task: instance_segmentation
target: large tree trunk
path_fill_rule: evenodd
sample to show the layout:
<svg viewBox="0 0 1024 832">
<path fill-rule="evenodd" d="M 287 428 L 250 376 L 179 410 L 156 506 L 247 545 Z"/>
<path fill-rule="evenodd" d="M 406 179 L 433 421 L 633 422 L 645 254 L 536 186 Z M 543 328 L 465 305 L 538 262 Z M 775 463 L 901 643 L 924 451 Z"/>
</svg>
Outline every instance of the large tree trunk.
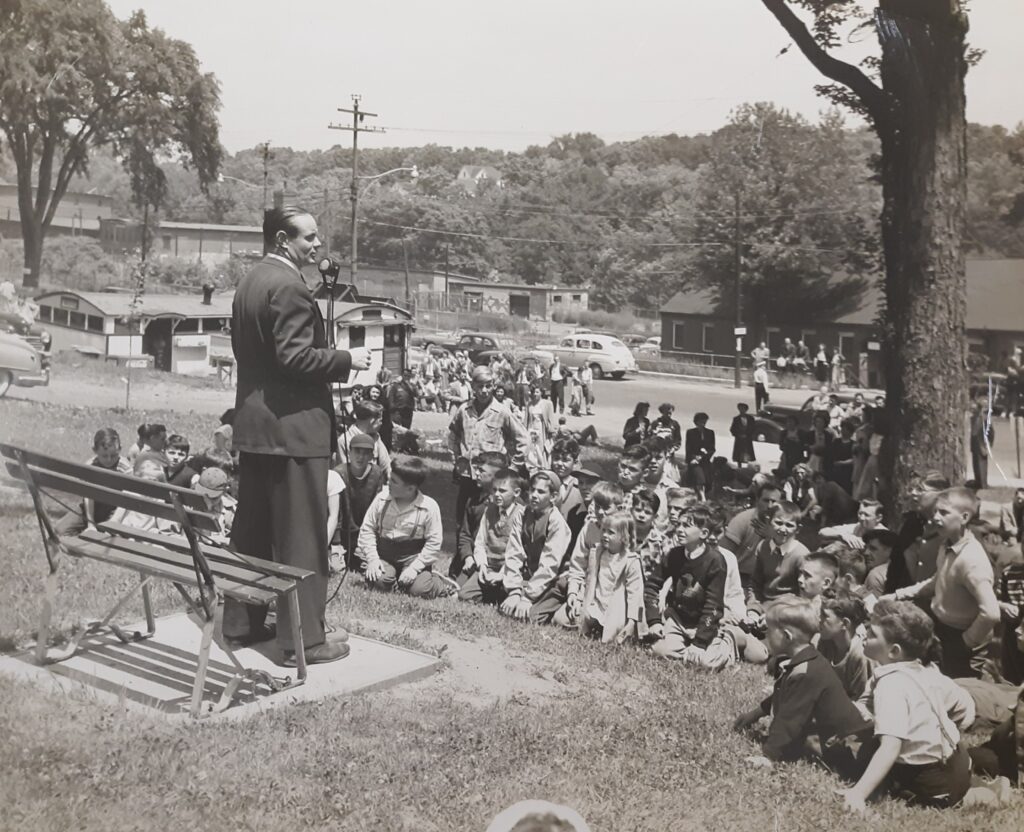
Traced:
<svg viewBox="0 0 1024 832">
<path fill-rule="evenodd" d="M 965 47 L 966 19 L 958 15 L 954 0 L 934 3 L 924 19 L 918 3 L 912 17 L 905 2 L 882 0 L 876 19 L 882 48 L 881 79 L 890 107 L 887 119 L 876 125 L 881 138 L 884 206 L 882 228 L 886 273 L 886 365 L 889 432 L 880 459 L 884 500 L 891 509 L 902 505 L 913 474 L 935 469 L 958 481 L 963 475 L 967 378 L 965 325 L 966 313 L 966 278 L 962 244 L 966 195 Z"/>
<path fill-rule="evenodd" d="M 21 216 L 21 224 L 24 252 L 23 288 L 33 290 L 39 288 L 41 262 L 44 234 L 42 226 L 31 215 L 27 217 L 22 211 Z"/>
</svg>

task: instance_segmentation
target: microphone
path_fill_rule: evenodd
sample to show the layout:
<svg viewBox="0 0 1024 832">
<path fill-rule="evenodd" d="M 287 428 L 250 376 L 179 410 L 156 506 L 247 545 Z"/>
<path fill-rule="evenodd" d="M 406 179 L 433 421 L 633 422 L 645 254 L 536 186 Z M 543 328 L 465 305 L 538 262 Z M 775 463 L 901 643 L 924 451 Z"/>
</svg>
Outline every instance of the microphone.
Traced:
<svg viewBox="0 0 1024 832">
<path fill-rule="evenodd" d="M 337 281 L 340 274 L 341 264 L 332 258 L 325 256 L 318 261 L 317 268 L 326 282 L 329 278 L 333 282 Z"/>
</svg>

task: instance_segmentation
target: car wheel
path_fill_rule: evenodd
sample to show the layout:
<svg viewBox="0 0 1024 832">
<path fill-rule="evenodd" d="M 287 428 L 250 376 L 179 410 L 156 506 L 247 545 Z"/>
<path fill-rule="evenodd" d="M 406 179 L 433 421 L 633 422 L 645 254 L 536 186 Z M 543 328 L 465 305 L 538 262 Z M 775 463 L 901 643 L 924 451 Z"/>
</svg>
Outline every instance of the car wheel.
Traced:
<svg viewBox="0 0 1024 832">
<path fill-rule="evenodd" d="M 610 373 L 610 377 L 614 379 L 620 380 L 625 377 L 625 372 L 618 371 Z"/>
<path fill-rule="evenodd" d="M 3 397 L 8 391 L 11 385 L 12 377 L 10 371 L 0 370 L 0 397 Z"/>
<path fill-rule="evenodd" d="M 603 370 L 599 364 L 593 362 L 590 366 L 595 380 L 603 379 L 604 375 Z"/>
</svg>

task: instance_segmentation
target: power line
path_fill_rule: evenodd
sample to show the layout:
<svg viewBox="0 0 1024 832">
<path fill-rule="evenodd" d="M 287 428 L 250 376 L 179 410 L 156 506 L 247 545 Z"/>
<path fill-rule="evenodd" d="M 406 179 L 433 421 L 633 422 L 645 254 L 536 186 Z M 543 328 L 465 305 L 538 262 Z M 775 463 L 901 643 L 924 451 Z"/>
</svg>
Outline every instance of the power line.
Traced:
<svg viewBox="0 0 1024 832">
<path fill-rule="evenodd" d="M 403 225 L 366 219 L 359 219 L 360 223 L 397 229 L 404 231 L 415 231 L 467 238 L 559 245 L 592 246 L 597 242 L 593 240 L 581 241 L 515 237 L 452 231 L 443 229 Z M 713 246 L 730 245 L 730 241 L 697 241 L 685 243 L 659 243 L 637 242 L 636 245 L 640 247 L 669 248 L 692 248 L 706 246 Z"/>
</svg>

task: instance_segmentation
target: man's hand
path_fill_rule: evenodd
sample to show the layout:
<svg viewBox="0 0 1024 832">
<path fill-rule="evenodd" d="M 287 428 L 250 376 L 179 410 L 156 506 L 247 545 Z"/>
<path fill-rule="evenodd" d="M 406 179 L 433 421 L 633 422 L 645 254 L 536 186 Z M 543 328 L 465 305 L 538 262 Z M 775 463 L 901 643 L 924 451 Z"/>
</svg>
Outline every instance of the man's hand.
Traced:
<svg viewBox="0 0 1024 832">
<path fill-rule="evenodd" d="M 658 640 L 664 638 L 664 627 L 663 623 L 655 623 L 657 624 L 650 625 L 648 629 L 648 637 L 652 640 Z"/>
<path fill-rule="evenodd" d="M 865 545 L 864 540 L 860 537 L 852 533 L 843 535 L 843 540 L 846 544 L 846 545 L 855 550 L 865 550 Z"/>
<path fill-rule="evenodd" d="M 369 349 L 365 347 L 358 347 L 348 351 L 350 356 L 352 370 L 367 370 L 371 365 L 371 354 Z"/>
<path fill-rule="evenodd" d="M 419 573 L 414 566 L 410 565 L 402 571 L 398 578 L 398 584 L 403 587 L 407 587 L 411 585 L 418 575 Z"/>
<path fill-rule="evenodd" d="M 770 536 L 771 530 L 771 526 L 770 522 L 755 516 L 751 522 L 751 528 L 759 537 L 766 538 Z"/>
<path fill-rule="evenodd" d="M 764 628 L 765 624 L 765 616 L 755 610 L 748 609 L 746 613 L 745 621 L 751 628 L 760 629 Z"/>
<path fill-rule="evenodd" d="M 578 621 L 582 607 L 582 602 L 578 595 L 574 594 L 570 594 L 567 600 L 567 612 L 570 622 L 574 622 Z"/>
<path fill-rule="evenodd" d="M 364 575 L 366 581 L 372 583 L 380 580 L 384 574 L 384 570 L 383 563 L 379 560 L 367 563 Z"/>
<path fill-rule="evenodd" d="M 999 606 L 1002 616 L 1006 621 L 1013 622 L 1017 620 L 1020 616 L 1020 610 L 1018 605 L 1013 603 L 1000 601 Z"/>
<path fill-rule="evenodd" d="M 761 709 L 757 708 L 741 714 L 734 720 L 733 728 L 737 731 L 741 731 L 750 727 L 760 720 L 764 715 Z"/>
</svg>

